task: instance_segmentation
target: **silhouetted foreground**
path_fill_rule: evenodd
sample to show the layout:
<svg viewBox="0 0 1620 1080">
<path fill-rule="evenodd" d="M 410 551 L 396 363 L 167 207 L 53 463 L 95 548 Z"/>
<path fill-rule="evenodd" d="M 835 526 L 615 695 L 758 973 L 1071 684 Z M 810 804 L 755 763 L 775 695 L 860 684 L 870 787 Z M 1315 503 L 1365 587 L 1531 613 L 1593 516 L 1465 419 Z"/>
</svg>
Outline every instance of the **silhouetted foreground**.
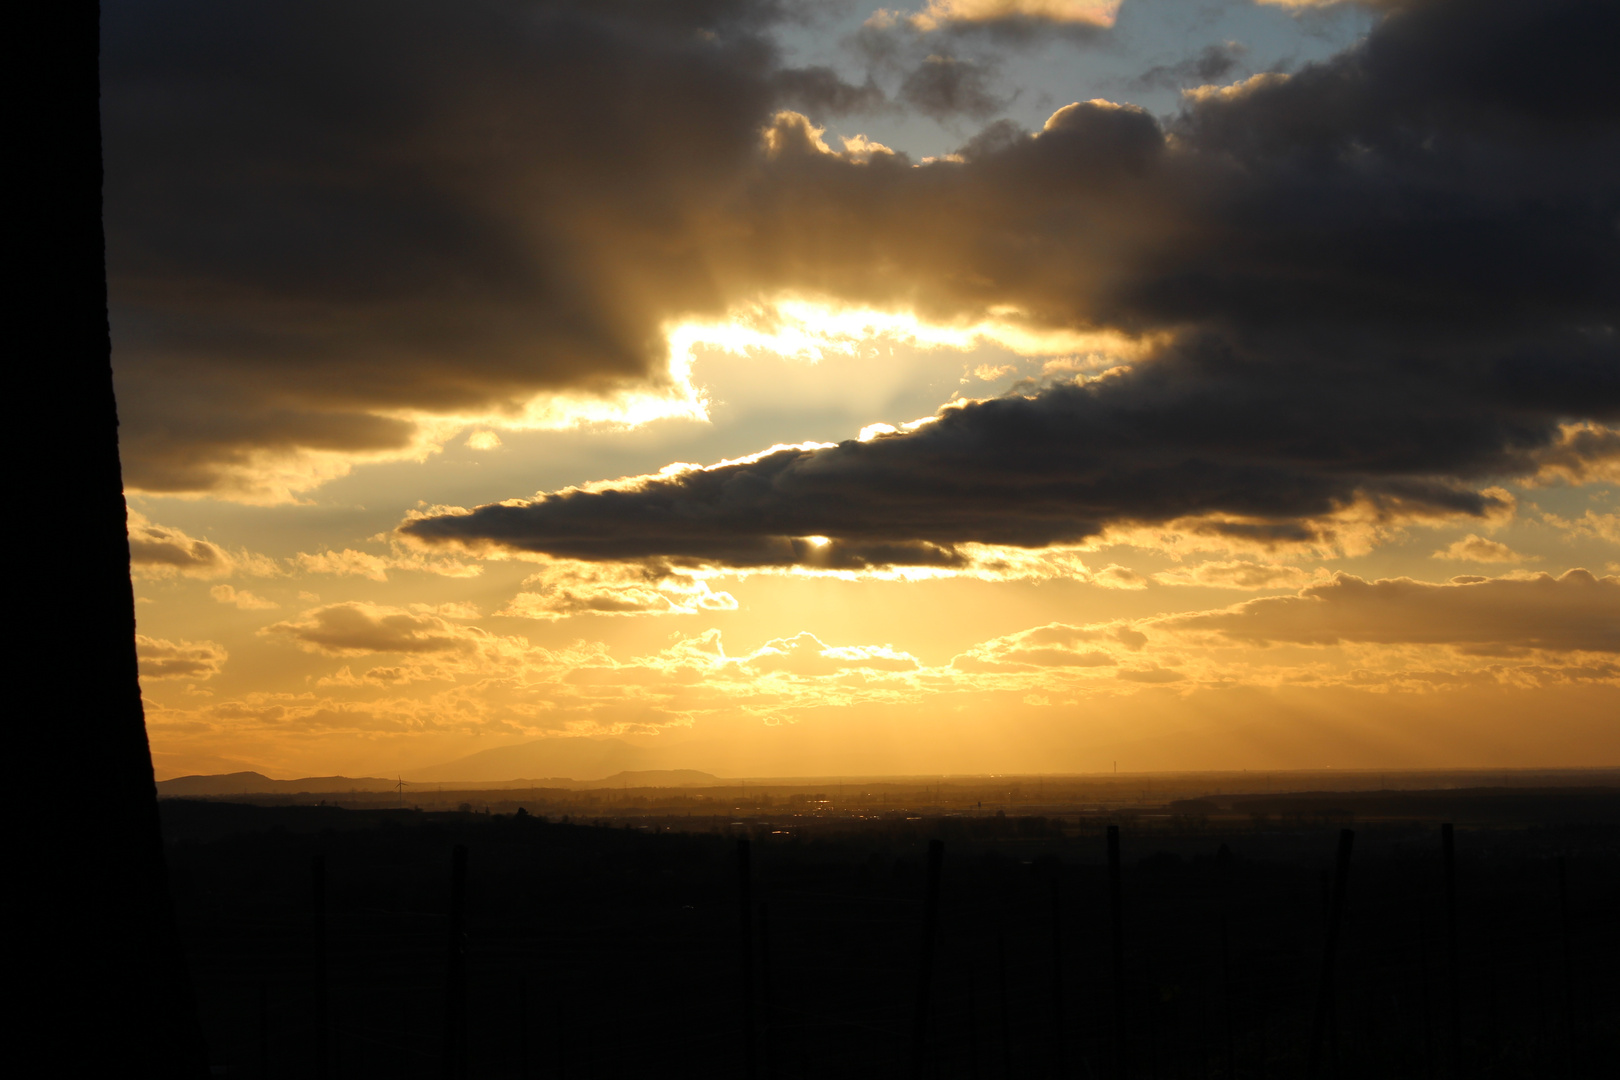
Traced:
<svg viewBox="0 0 1620 1080">
<path fill-rule="evenodd" d="M 1286 803 L 1256 810 L 1241 796 L 1162 815 L 931 816 L 904 810 L 795 831 L 769 816 L 686 820 L 708 831 L 668 831 L 673 819 L 564 824 L 535 815 L 164 802 L 175 896 L 216 1070 L 239 1076 L 699 1077 L 1569 1077 L 1601 1075 L 1620 1049 L 1615 966 L 1620 957 L 1620 793 L 1610 790 L 1446 794 L 1491 810 L 1450 827 L 1400 819 L 1390 796 L 1434 810 L 1440 793 L 1366 793 L 1359 812 L 1345 810 L 1346 794 L 1248 797 Z"/>
<path fill-rule="evenodd" d="M 8 135 L 22 207 L 8 236 L 8 262 L 14 266 L 7 368 L 15 447 L 50 447 L 14 470 L 13 497 L 20 505 L 51 506 L 56 555 L 72 573 L 12 575 L 12 602 L 35 615 L 8 659 L 8 760 L 20 766 L 24 789 L 11 825 L 23 851 L 10 858 L 7 901 L 17 931 L 6 953 L 14 1006 L 7 1013 L 7 1057 L 12 1074 L 205 1076 L 205 1065 L 166 887 L 156 799 L 137 674 L 135 616 L 110 353 L 102 209 L 98 5 L 80 0 L 8 8 L 7 36 L 21 47 L 30 106 L 14 113 Z M 72 769 L 80 796 L 64 801 L 55 780 L 60 768 Z"/>
</svg>

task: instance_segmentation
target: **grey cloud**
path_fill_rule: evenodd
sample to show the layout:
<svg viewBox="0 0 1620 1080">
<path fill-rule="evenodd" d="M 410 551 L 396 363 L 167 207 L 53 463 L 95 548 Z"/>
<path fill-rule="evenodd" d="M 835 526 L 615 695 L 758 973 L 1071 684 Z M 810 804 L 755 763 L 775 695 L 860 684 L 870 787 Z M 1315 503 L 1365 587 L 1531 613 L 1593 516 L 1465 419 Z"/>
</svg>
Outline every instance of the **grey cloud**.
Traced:
<svg viewBox="0 0 1620 1080">
<path fill-rule="evenodd" d="M 782 5 L 746 1 L 577 3 L 566 0 L 440 5 L 414 0 L 213 4 L 195 0 L 106 4 L 102 58 L 109 280 L 127 479 L 150 491 L 208 490 L 261 453 L 317 448 L 349 453 L 397 450 L 411 443 L 415 427 L 378 411 L 502 409 L 544 390 L 656 385 L 663 376 L 660 323 L 675 312 L 723 307 L 704 254 L 704 223 L 755 159 L 759 128 L 780 100 L 818 97 L 829 108 L 858 106 L 871 95 L 812 72 L 780 72 L 762 31 L 783 15 Z"/>
<path fill-rule="evenodd" d="M 432 654 L 470 652 L 488 635 L 472 627 L 459 626 L 433 615 L 416 613 L 361 603 L 349 602 L 328 605 L 305 612 L 296 619 L 274 624 L 263 629 L 262 634 L 290 638 L 308 649 L 333 655 L 348 656 L 376 653 Z"/>
<path fill-rule="evenodd" d="M 1156 65 L 1130 80 L 1129 84 L 1133 89 L 1174 88 L 1211 84 L 1225 79 L 1231 74 L 1247 51 L 1247 47 L 1237 41 L 1208 45 L 1198 53 L 1171 64 Z"/>
<path fill-rule="evenodd" d="M 870 77 L 862 84 L 850 84 L 830 68 L 818 66 L 783 70 L 775 75 L 773 84 L 781 104 L 816 118 L 876 112 L 890 105 L 886 94 Z"/>
<path fill-rule="evenodd" d="M 129 546 L 132 565 L 170 568 L 204 575 L 229 570 L 229 560 L 223 551 L 212 543 L 192 538 L 176 530 L 169 530 L 162 526 L 139 523 L 130 529 Z"/>
<path fill-rule="evenodd" d="M 1237 520 L 1211 526 L 1264 543 L 1311 539 L 1321 516 L 1361 499 L 1394 512 L 1485 514 L 1487 481 L 1547 467 L 1574 478 L 1620 416 L 1620 116 L 1609 46 L 1620 30 L 1620 8 L 1596 1 L 1438 0 L 1398 4 L 1362 44 L 1327 62 L 1195 99 L 1164 125 L 1141 110 L 1086 104 L 1063 109 L 1035 136 L 993 125 L 955 162 L 916 167 L 902 154 L 862 162 L 820 152 L 787 120 L 769 156 L 758 135 L 787 96 L 829 82 L 784 73 L 760 30 L 781 12 L 761 5 L 499 4 L 445 8 L 406 3 L 219 5 L 172 2 L 109 5 L 105 57 L 110 282 L 127 465 L 132 485 L 196 491 L 264 449 L 327 447 L 347 454 L 406 445 L 413 428 L 381 411 L 499 409 L 546 389 L 602 390 L 657 382 L 664 321 L 791 289 L 965 322 L 1011 308 L 1034 328 L 1109 329 L 1154 343 L 1127 374 L 954 409 L 914 433 L 729 467 L 408 525 L 419 539 L 500 544 L 597 560 L 654 556 L 742 564 L 959 564 L 965 540 L 1040 545 L 1124 524 L 1209 514 Z"/>
<path fill-rule="evenodd" d="M 1620 35 L 1620 8 L 1602 3 L 1432 2 L 1401 5 L 1360 45 L 1318 66 L 1195 97 L 1167 129 L 1144 111 L 1092 103 L 1062 109 L 1039 134 L 1014 136 L 999 124 L 959 162 L 915 168 L 901 156 L 859 164 L 822 152 L 784 126 L 778 152 L 748 194 L 749 277 L 961 320 L 1015 307 L 1034 325 L 1154 335 L 1146 356 L 1121 375 L 943 410 L 936 422 L 909 433 L 819 450 L 785 450 L 726 467 L 407 524 L 405 532 L 425 541 L 489 544 L 597 559 L 659 556 L 742 565 L 803 564 L 812 552 L 870 562 L 879 557 L 949 563 L 963 541 L 1037 546 L 1092 537 L 1108 527 L 1209 515 L 1209 529 L 1263 545 L 1320 539 L 1320 519 L 1356 503 L 1393 516 L 1485 515 L 1505 509 L 1487 485 L 1553 467 L 1578 477 L 1582 455 L 1607 455 L 1620 407 L 1620 81 L 1601 44 Z M 829 550 L 794 545 L 808 534 L 832 538 Z"/>
<path fill-rule="evenodd" d="M 1295 596 L 1256 599 L 1220 612 L 1204 612 L 1155 620 L 1153 625 L 1171 631 L 1212 632 L 1240 642 L 1329 645 L 1341 643 L 1456 645 L 1481 654 L 1531 648 L 1558 651 L 1620 652 L 1620 577 L 1598 578 L 1578 568 L 1555 578 L 1546 573 L 1524 578 L 1460 578 L 1449 584 L 1432 584 L 1403 578 L 1368 581 L 1341 573 L 1330 583 L 1308 587 Z"/>
<path fill-rule="evenodd" d="M 214 642 L 171 641 L 137 634 L 135 639 L 140 675 L 147 679 L 173 679 L 184 678 L 202 680 L 210 678 L 222 669 L 228 657 L 227 649 Z"/>
<path fill-rule="evenodd" d="M 992 67 L 972 60 L 940 55 L 930 55 L 906 76 L 900 87 L 899 96 L 902 101 L 923 113 L 939 120 L 960 116 L 982 119 L 1005 107 L 1011 99 L 994 93 L 991 87 Z"/>
</svg>

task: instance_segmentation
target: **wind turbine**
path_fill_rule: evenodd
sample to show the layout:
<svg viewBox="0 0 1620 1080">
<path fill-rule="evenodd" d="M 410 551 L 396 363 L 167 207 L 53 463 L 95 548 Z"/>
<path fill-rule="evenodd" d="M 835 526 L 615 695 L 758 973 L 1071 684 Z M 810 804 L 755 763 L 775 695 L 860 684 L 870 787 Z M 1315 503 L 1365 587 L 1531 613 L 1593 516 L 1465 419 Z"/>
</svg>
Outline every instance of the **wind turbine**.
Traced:
<svg viewBox="0 0 1620 1080">
<path fill-rule="evenodd" d="M 408 782 L 404 782 L 401 777 L 397 776 L 397 781 L 395 787 L 399 794 L 399 800 L 400 808 L 404 808 L 403 795 L 403 788 L 410 785 Z"/>
</svg>

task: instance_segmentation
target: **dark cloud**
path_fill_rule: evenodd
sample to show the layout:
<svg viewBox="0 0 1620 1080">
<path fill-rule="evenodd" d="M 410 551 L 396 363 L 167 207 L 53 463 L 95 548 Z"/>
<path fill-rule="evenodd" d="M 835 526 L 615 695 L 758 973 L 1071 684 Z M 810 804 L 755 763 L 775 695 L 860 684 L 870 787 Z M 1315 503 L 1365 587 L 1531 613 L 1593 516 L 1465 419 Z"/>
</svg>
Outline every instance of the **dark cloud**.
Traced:
<svg viewBox="0 0 1620 1080">
<path fill-rule="evenodd" d="M 939 120 L 960 116 L 983 119 L 1005 107 L 1011 99 L 995 94 L 991 89 L 992 70 L 989 66 L 972 60 L 940 55 L 930 55 L 903 79 L 899 92 L 900 99 L 920 112 Z"/>
<path fill-rule="evenodd" d="M 206 575 L 229 571 L 230 560 L 223 550 L 208 541 L 192 538 L 180 531 L 141 521 L 131 522 L 129 533 L 130 561 L 133 566 L 164 568 Z"/>
<path fill-rule="evenodd" d="M 1197 54 L 1171 64 L 1153 66 L 1129 81 L 1131 88 L 1142 90 L 1161 88 L 1175 89 L 1188 86 L 1197 86 L 1216 83 L 1224 80 L 1232 73 L 1247 50 L 1239 41 L 1208 45 Z"/>
<path fill-rule="evenodd" d="M 349 656 L 377 653 L 430 654 L 467 654 L 491 637 L 476 628 L 452 623 L 435 615 L 355 602 L 328 605 L 307 611 L 296 619 L 271 625 L 261 630 L 263 634 L 288 637 L 307 649 L 332 655 Z"/>
<path fill-rule="evenodd" d="M 1449 584 L 1432 584 L 1404 578 L 1371 581 L 1340 573 L 1332 582 L 1305 588 L 1296 596 L 1255 599 L 1223 611 L 1173 616 L 1155 621 L 1154 625 L 1174 631 L 1208 631 L 1239 642 L 1326 645 L 1350 643 L 1454 645 L 1482 655 L 1527 649 L 1620 653 L 1620 577 L 1598 578 L 1579 568 L 1556 578 L 1546 574 L 1520 578 L 1460 578 Z"/>
<path fill-rule="evenodd" d="M 724 307 L 708 251 L 719 210 L 757 158 L 760 128 L 782 103 L 833 113 L 877 105 L 875 87 L 850 87 L 825 70 L 782 70 L 763 32 L 797 7 L 752 0 L 428 3 L 423 0 L 299 0 L 221 5 L 195 0 L 107 3 L 102 54 L 109 278 L 127 477 L 132 486 L 161 491 L 210 490 L 269 455 L 316 449 L 348 455 L 402 450 L 417 432 L 399 413 L 508 409 L 540 392 L 656 385 L 665 377 L 661 324 L 674 314 Z"/>
<path fill-rule="evenodd" d="M 210 678 L 222 669 L 228 657 L 227 649 L 214 642 L 171 641 L 137 634 L 135 640 L 140 675 L 147 680 L 176 679 L 182 678 L 201 680 Z"/>
<path fill-rule="evenodd" d="M 883 91 L 870 77 L 861 85 L 850 84 L 830 68 L 814 66 L 805 68 L 789 69 L 777 73 L 772 81 L 778 97 L 784 106 L 800 111 L 814 119 L 876 112 L 891 104 Z"/>
<path fill-rule="evenodd" d="M 404 531 L 422 541 L 492 544 L 592 559 L 667 556 L 740 565 L 805 563 L 815 558 L 948 564 L 967 540 L 1035 546 L 1090 537 L 1109 527 L 1208 515 L 1210 529 L 1264 544 L 1320 538 L 1322 518 L 1357 504 L 1387 516 L 1483 515 L 1503 510 L 1488 483 L 1549 468 L 1578 478 L 1582 453 L 1607 454 L 1620 401 L 1620 85 L 1604 44 L 1620 33 L 1620 7 L 1605 3 L 1431 2 L 1399 6 L 1360 45 L 1322 64 L 1194 97 L 1167 130 L 1144 111 L 1094 102 L 1061 109 L 1037 135 L 1014 137 L 1000 124 L 957 162 L 915 168 L 901 155 L 859 163 L 817 150 L 798 121 L 778 124 L 775 154 L 747 193 L 748 277 L 957 320 L 1015 308 L 1031 325 L 1140 334 L 1146 354 L 1112 377 L 943 410 L 936 422 L 905 434 L 817 450 L 785 450 L 722 467 L 409 523 Z M 834 541 L 817 548 L 793 539 L 812 534 Z"/>
<path fill-rule="evenodd" d="M 754 3 L 299 3 L 219 5 L 174 1 L 107 5 L 104 56 L 109 266 L 126 468 L 132 487 L 207 490 L 270 453 L 316 448 L 349 455 L 404 448 L 416 435 L 402 411 L 502 410 L 545 390 L 604 391 L 659 382 L 666 321 L 791 289 L 963 322 L 1010 310 L 1034 329 L 1108 330 L 1142 337 L 1144 352 L 1129 373 L 954 410 L 913 433 L 812 451 L 409 525 L 418 538 L 497 543 L 594 559 L 657 556 L 741 564 L 957 565 L 964 540 L 1037 544 L 1204 513 L 1259 541 L 1311 539 L 1322 516 L 1361 500 L 1398 513 L 1487 513 L 1489 479 L 1549 469 L 1574 479 L 1620 417 L 1620 116 L 1613 58 L 1620 7 L 1591 0 L 1435 0 L 1398 4 L 1360 45 L 1322 64 L 1196 96 L 1166 125 L 1141 110 L 1089 103 L 1062 109 L 1033 137 L 993 124 L 953 161 L 917 167 L 902 154 L 855 158 L 819 151 L 801 120 L 770 120 L 790 100 L 831 113 L 873 99 L 822 71 L 785 72 L 764 33 L 785 9 Z"/>
</svg>

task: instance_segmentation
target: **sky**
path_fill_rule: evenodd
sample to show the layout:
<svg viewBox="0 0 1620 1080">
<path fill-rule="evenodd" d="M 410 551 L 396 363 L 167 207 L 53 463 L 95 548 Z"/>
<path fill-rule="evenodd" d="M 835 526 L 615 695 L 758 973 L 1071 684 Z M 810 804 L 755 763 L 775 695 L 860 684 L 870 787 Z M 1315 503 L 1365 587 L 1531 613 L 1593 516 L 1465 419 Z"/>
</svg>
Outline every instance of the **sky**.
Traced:
<svg viewBox="0 0 1620 1080">
<path fill-rule="evenodd" d="M 467 756 L 527 745 L 530 771 L 566 738 L 618 738 L 648 765 L 733 776 L 1620 765 L 1620 77 L 1611 61 L 1620 7 L 1595 0 L 926 0 L 893 9 L 836 0 L 618 0 L 513 2 L 112 0 L 103 5 L 102 101 L 109 301 L 147 723 L 158 776 L 254 769 L 272 776 L 427 774 Z"/>
</svg>

